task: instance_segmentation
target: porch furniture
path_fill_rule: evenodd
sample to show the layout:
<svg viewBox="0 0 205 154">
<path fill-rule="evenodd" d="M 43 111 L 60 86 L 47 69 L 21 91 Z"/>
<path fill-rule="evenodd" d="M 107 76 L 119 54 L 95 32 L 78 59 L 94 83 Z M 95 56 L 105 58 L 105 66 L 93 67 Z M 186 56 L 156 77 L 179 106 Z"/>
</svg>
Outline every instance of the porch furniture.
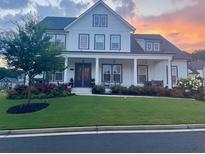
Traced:
<svg viewBox="0 0 205 154">
<path fill-rule="evenodd" d="M 144 84 L 144 86 L 163 86 L 163 81 L 157 80 L 153 80 L 151 81 L 146 81 Z"/>
</svg>

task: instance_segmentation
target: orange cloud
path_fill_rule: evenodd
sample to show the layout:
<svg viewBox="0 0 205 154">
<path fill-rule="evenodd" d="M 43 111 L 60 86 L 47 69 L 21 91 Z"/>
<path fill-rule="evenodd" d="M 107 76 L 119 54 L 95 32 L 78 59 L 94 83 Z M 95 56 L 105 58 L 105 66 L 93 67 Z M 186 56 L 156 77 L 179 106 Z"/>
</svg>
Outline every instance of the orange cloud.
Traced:
<svg viewBox="0 0 205 154">
<path fill-rule="evenodd" d="M 205 49 L 205 1 L 198 1 L 201 2 L 194 6 L 185 8 L 181 10 L 171 13 L 164 14 L 160 16 L 146 17 L 140 17 L 132 18 L 128 19 L 131 24 L 136 27 L 136 33 L 160 34 L 161 34 L 181 49 L 190 52 L 200 49 Z"/>
</svg>

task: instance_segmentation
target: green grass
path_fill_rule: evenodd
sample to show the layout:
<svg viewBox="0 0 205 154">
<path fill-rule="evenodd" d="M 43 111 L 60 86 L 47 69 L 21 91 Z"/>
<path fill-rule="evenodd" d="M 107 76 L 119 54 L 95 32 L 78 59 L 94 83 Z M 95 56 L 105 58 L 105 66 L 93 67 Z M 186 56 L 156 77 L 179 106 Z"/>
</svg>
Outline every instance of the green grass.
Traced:
<svg viewBox="0 0 205 154">
<path fill-rule="evenodd" d="M 205 103 L 203 102 L 185 99 L 179 99 L 139 98 L 122 98 L 100 97 L 75 96 L 62 98 L 48 99 L 49 107 L 43 110 L 38 112 L 20 115 L 11 115 L 6 113 L 7 109 L 12 106 L 27 102 L 24 100 L 7 100 L 4 96 L 0 96 L 0 129 L 12 129 L 35 128 L 60 127 L 81 126 L 109 125 L 145 125 L 152 124 L 150 125 L 159 124 L 192 124 L 205 123 Z M 33 100 L 33 102 L 40 102 L 43 100 Z"/>
</svg>

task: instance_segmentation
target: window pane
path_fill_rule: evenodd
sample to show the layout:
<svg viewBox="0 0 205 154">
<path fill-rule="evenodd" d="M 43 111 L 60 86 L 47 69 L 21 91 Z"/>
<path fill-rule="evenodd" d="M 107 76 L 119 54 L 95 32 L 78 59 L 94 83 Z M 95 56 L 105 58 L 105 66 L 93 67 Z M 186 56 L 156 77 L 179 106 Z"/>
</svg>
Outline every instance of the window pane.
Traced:
<svg viewBox="0 0 205 154">
<path fill-rule="evenodd" d="M 148 80 L 148 70 L 147 66 L 138 66 L 138 81 L 139 83 L 143 83 Z"/>
<path fill-rule="evenodd" d="M 105 36 L 103 35 L 96 35 L 95 38 L 95 49 L 98 50 L 104 50 L 105 48 Z"/>
<path fill-rule="evenodd" d="M 103 65 L 103 74 L 111 74 L 111 65 Z"/>
<path fill-rule="evenodd" d="M 79 38 L 80 36 L 79 41 L 80 41 L 79 44 L 79 48 L 82 49 L 88 49 L 89 47 L 89 35 L 80 35 Z"/>
<path fill-rule="evenodd" d="M 121 74 L 114 74 L 114 82 L 116 83 L 120 83 L 121 81 Z"/>
<path fill-rule="evenodd" d="M 177 69 L 177 67 L 176 66 L 172 66 L 172 84 L 175 85 L 176 85 L 177 81 L 178 74 Z"/>
<path fill-rule="evenodd" d="M 95 14 L 93 17 L 94 22 L 93 20 L 93 26 L 96 27 L 107 27 L 107 15 L 105 14 Z"/>
<path fill-rule="evenodd" d="M 154 50 L 155 51 L 160 51 L 160 43 L 154 43 L 154 48 L 153 46 Z"/>
<path fill-rule="evenodd" d="M 151 42 L 147 42 L 146 45 L 146 50 L 149 51 L 153 51 L 153 44 Z"/>
<path fill-rule="evenodd" d="M 64 48 L 65 48 L 65 40 L 66 36 L 64 35 L 56 35 L 56 42 L 59 43 L 60 46 Z"/>
<path fill-rule="evenodd" d="M 113 65 L 113 74 L 121 74 L 121 65 Z"/>
<path fill-rule="evenodd" d="M 110 82 L 111 80 L 111 75 L 109 74 L 104 74 L 104 82 Z"/>
<path fill-rule="evenodd" d="M 56 72 L 55 75 L 55 81 L 63 81 L 63 73 L 61 72 Z"/>
<path fill-rule="evenodd" d="M 53 34 L 47 34 L 50 38 L 50 42 L 55 42 L 55 35 Z"/>
<path fill-rule="evenodd" d="M 120 43 L 121 39 L 120 41 L 120 36 L 118 35 L 119 36 L 115 35 L 117 36 L 111 36 L 111 49 L 114 50 L 120 50 L 121 46 L 121 41 Z"/>
<path fill-rule="evenodd" d="M 139 83 L 144 83 L 148 80 L 147 79 L 146 75 L 139 75 L 138 80 Z"/>
<path fill-rule="evenodd" d="M 111 65 L 103 65 L 103 81 L 106 82 L 110 82 L 111 80 Z"/>
</svg>

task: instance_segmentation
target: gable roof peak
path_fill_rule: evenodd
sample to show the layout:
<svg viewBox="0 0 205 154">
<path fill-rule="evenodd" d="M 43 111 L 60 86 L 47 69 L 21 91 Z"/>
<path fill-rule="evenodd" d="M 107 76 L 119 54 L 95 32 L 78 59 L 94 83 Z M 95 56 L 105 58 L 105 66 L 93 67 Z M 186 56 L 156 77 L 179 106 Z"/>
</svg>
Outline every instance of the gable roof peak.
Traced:
<svg viewBox="0 0 205 154">
<path fill-rule="evenodd" d="M 102 0 L 98 0 L 97 2 L 83 13 L 73 22 L 64 28 L 64 30 L 68 29 L 69 28 L 77 22 L 78 22 L 79 18 L 80 19 L 88 13 L 99 5 L 101 4 L 106 8 L 114 15 L 118 18 L 124 23 L 134 32 L 136 30 L 135 27 L 134 27 L 130 24 L 122 17 L 118 14 L 110 7 Z"/>
</svg>

